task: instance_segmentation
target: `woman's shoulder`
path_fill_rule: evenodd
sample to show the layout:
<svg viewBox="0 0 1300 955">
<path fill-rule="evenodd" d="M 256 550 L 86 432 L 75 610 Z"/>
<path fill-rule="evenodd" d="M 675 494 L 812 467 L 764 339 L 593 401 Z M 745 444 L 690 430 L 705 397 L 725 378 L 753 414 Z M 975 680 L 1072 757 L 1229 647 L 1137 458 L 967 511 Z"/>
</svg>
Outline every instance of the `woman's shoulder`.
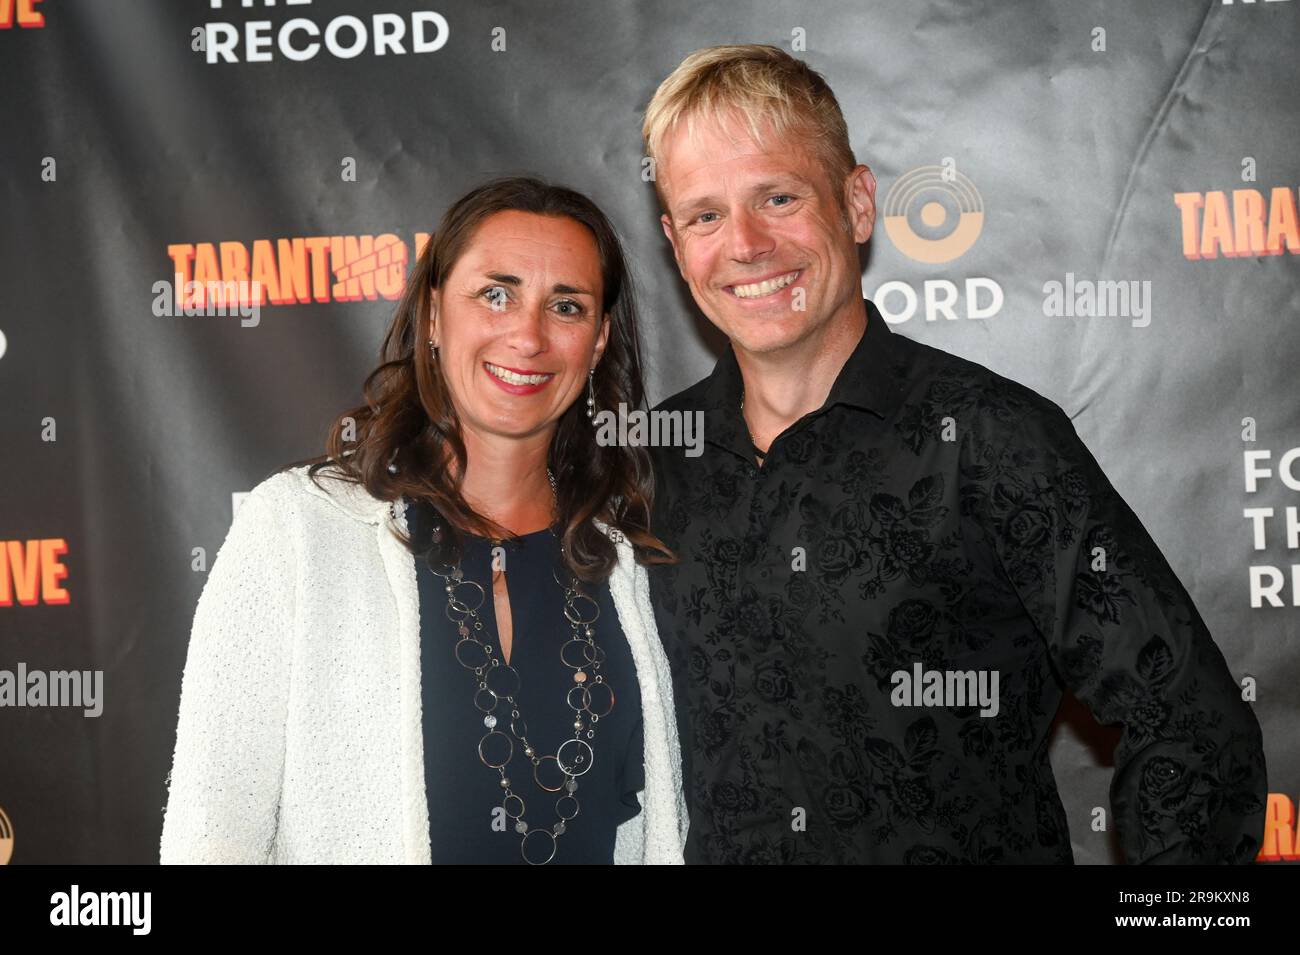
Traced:
<svg viewBox="0 0 1300 955">
<path fill-rule="evenodd" d="M 621 609 L 634 610 L 644 620 L 651 620 L 648 601 L 648 576 L 645 566 L 637 561 L 633 548 L 626 534 L 614 527 L 609 527 L 596 520 L 597 526 L 610 537 L 616 546 L 617 560 L 607 581 L 612 596 Z"/>
<path fill-rule="evenodd" d="M 250 497 L 259 499 L 278 508 L 295 508 L 322 507 L 321 513 L 333 517 L 346 517 L 370 523 L 381 521 L 390 508 L 389 503 L 374 496 L 359 482 L 334 465 L 317 468 L 313 474 L 312 465 L 300 465 L 278 471 L 257 484 L 250 493 Z"/>
<path fill-rule="evenodd" d="M 617 575 L 621 573 L 623 577 L 630 579 L 635 572 L 636 564 L 633 550 L 627 535 L 618 528 L 608 524 L 598 518 L 593 517 L 591 521 L 594 526 L 614 543 L 616 551 L 616 562 L 613 574 Z"/>
</svg>

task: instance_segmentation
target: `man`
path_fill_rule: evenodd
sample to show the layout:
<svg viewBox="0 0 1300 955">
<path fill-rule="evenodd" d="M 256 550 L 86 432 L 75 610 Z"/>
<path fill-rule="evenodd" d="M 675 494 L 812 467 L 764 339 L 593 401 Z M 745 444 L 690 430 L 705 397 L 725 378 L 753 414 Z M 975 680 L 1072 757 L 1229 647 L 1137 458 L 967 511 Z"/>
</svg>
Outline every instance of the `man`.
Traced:
<svg viewBox="0 0 1300 955">
<path fill-rule="evenodd" d="M 862 293 L 857 247 L 873 232 L 875 177 L 854 159 L 838 103 L 820 75 L 773 46 L 716 47 L 692 54 L 664 81 L 648 107 L 643 131 L 675 260 L 700 309 L 731 341 L 711 375 L 655 409 L 704 412 L 704 454 L 658 450 L 655 531 L 683 558 L 680 565 L 651 569 L 654 607 L 674 670 L 691 818 L 687 862 L 1062 862 L 1073 862 L 1068 826 L 1047 757 L 1049 729 L 1068 686 L 1103 724 L 1123 724 L 1111 790 L 1111 816 L 1127 862 L 1250 862 L 1259 849 L 1266 789 L 1261 730 L 1191 600 L 1151 539 L 1054 402 L 979 365 L 894 334 Z"/>
</svg>

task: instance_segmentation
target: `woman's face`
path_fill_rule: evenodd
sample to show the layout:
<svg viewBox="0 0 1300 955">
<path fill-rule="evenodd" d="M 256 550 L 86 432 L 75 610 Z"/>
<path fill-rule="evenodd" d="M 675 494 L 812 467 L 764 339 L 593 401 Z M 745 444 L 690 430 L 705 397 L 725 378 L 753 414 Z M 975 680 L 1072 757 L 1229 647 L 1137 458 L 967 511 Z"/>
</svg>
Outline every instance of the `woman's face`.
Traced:
<svg viewBox="0 0 1300 955">
<path fill-rule="evenodd" d="M 432 339 L 439 348 L 437 358 L 463 428 L 479 436 L 522 438 L 551 433 L 561 415 L 585 392 L 588 372 L 600 360 L 609 334 L 609 319 L 599 311 L 604 294 L 596 239 L 585 226 L 571 219 L 509 210 L 494 214 L 480 224 L 440 289 L 431 290 Z"/>
</svg>

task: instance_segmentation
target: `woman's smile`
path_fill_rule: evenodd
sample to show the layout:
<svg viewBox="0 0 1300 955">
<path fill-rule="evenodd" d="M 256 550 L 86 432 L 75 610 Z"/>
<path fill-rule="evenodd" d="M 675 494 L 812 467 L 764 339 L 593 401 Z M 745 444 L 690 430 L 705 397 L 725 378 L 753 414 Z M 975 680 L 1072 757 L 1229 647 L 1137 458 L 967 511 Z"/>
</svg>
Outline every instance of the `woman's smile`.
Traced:
<svg viewBox="0 0 1300 955">
<path fill-rule="evenodd" d="M 533 394 L 542 391 L 554 376 L 554 373 L 524 373 L 518 370 L 484 361 L 483 366 L 489 377 L 500 387 L 510 393 L 520 395 Z"/>
</svg>

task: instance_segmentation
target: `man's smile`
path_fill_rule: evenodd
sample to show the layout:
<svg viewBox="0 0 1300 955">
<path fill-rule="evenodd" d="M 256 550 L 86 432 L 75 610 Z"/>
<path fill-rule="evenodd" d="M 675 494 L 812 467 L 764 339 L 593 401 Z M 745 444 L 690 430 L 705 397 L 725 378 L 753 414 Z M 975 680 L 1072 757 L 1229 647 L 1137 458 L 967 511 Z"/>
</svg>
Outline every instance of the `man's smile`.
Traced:
<svg viewBox="0 0 1300 955">
<path fill-rule="evenodd" d="M 776 294 L 790 285 L 802 274 L 802 268 L 790 272 L 780 273 L 752 283 L 725 286 L 724 290 L 736 298 L 750 300 L 763 298 Z"/>
</svg>

